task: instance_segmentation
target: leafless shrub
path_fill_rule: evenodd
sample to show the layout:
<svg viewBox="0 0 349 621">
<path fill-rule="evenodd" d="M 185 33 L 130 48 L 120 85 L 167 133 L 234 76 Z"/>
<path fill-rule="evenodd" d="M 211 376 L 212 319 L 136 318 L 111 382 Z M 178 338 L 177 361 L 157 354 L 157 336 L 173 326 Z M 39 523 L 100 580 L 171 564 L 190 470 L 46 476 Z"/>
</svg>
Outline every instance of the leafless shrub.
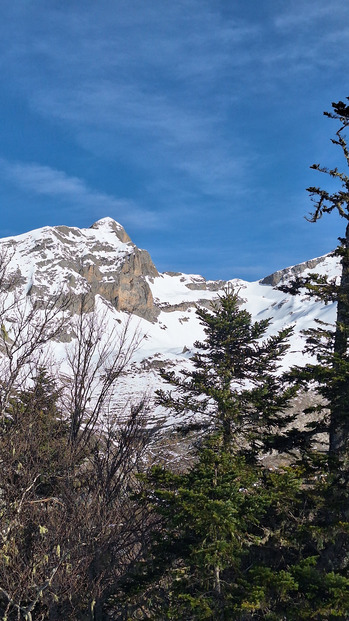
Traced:
<svg viewBox="0 0 349 621">
<path fill-rule="evenodd" d="M 106 310 L 91 309 L 86 297 L 82 295 L 79 313 L 72 319 L 72 327 L 75 337 L 74 342 L 66 347 L 66 354 L 67 372 L 61 376 L 65 388 L 64 393 L 64 407 L 69 416 L 70 426 L 70 438 L 73 448 L 83 450 L 90 441 L 92 435 L 102 423 L 103 416 L 110 410 L 110 398 L 120 377 L 132 358 L 141 341 L 139 333 L 130 331 L 131 315 L 122 326 L 117 321 L 107 333 L 105 329 L 107 318 Z"/>
<path fill-rule="evenodd" d="M 23 292 L 20 281 L 6 273 L 9 263 L 0 263 L 0 374 L 0 465 L 2 472 L 0 483 L 0 613 L 3 619 L 14 620 L 103 619 L 103 604 L 117 588 L 117 584 L 129 567 L 141 557 L 148 542 L 150 517 L 135 506 L 132 496 L 138 485 L 136 473 L 142 470 L 148 437 L 146 423 L 148 404 L 145 398 L 139 404 L 126 403 L 120 418 L 121 403 L 115 408 L 117 384 L 141 341 L 139 335 L 130 331 L 130 317 L 122 326 L 117 321 L 107 336 L 105 330 L 106 315 L 90 307 L 86 297 L 82 296 L 79 314 L 70 316 L 66 298 L 38 299 Z M 67 346 L 66 374 L 55 383 L 43 367 L 52 339 L 58 339 L 68 324 L 76 339 Z"/>
<path fill-rule="evenodd" d="M 33 369 L 43 365 L 48 353 L 48 345 L 62 333 L 67 324 L 67 302 L 61 300 L 60 296 L 55 297 L 46 302 L 42 300 L 33 300 L 28 297 L 24 298 L 15 293 L 11 302 L 11 309 L 3 312 L 0 336 L 0 374 L 1 378 L 0 389 L 0 415 L 4 416 L 10 394 L 19 386 L 25 385 L 26 381 L 33 373 Z"/>
</svg>

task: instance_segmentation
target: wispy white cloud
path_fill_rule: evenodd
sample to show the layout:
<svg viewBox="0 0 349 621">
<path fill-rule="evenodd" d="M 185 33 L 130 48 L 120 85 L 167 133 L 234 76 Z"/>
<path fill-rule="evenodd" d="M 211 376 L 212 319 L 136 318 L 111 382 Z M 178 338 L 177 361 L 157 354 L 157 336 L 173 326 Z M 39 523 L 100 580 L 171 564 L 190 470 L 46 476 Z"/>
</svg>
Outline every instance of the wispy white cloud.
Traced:
<svg viewBox="0 0 349 621">
<path fill-rule="evenodd" d="M 342 1 L 334 0 L 330 3 L 319 0 L 315 3 L 304 3 L 303 0 L 299 0 L 286 6 L 284 10 L 276 15 L 274 22 L 276 27 L 284 31 L 306 28 L 310 27 L 314 28 L 317 23 L 326 20 L 327 25 L 337 17 L 339 8 L 341 16 L 345 12 L 349 14 L 349 8 Z"/>
<path fill-rule="evenodd" d="M 243 182 L 240 162 L 246 162 L 247 145 L 236 135 L 233 143 L 226 133 L 231 106 L 238 94 L 234 92 L 235 71 L 244 71 L 251 62 L 251 55 L 261 31 L 260 26 L 237 19 L 226 21 L 208 2 L 204 8 L 198 0 L 167 4 L 157 3 L 153 8 L 141 2 L 119 2 L 117 12 L 112 3 L 104 2 L 108 10 L 95 10 L 90 2 L 83 16 L 72 6 L 69 12 L 45 7 L 45 29 L 41 21 L 40 36 L 35 36 L 34 16 L 26 16 L 31 22 L 31 31 L 24 47 L 18 35 L 9 45 L 12 55 L 10 66 L 15 68 L 17 88 L 20 84 L 33 111 L 72 129 L 79 144 L 90 150 L 99 157 L 118 157 L 146 171 L 147 176 L 176 176 L 181 175 L 183 184 L 194 184 L 198 193 L 202 190 L 223 198 L 236 187 L 240 189 Z M 239 162 L 239 175 L 234 174 L 236 166 L 233 160 Z"/>
<path fill-rule="evenodd" d="M 346 68 L 349 51 L 348 22 L 349 8 L 343 0 L 329 0 L 283 2 L 252 0 L 241 4 L 212 0 L 178 0 L 174 2 L 134 0 L 86 0 L 83 11 L 79 2 L 57 3 L 3 0 L 0 28 L 0 85 L 23 108 L 22 115 L 38 126 L 41 142 L 37 150 L 26 144 L 25 155 L 19 149 L 7 157 L 42 163 L 2 162 L 7 179 L 33 196 L 47 197 L 49 204 L 72 205 L 76 213 L 88 210 L 99 217 L 107 213 L 135 227 L 172 227 L 171 244 L 182 229 L 216 227 L 220 218 L 218 240 L 228 226 L 237 233 L 233 245 L 238 253 L 250 239 L 251 229 L 277 244 L 295 246 L 288 233 L 290 226 L 277 226 L 277 213 L 290 209 L 286 202 L 296 161 L 303 158 L 306 166 L 319 156 L 306 153 L 305 136 L 315 135 L 314 108 L 321 125 L 321 112 L 336 96 L 331 89 L 346 89 Z M 81 178 L 68 175 L 60 169 L 81 171 L 85 160 L 88 164 Z M 297 192 L 307 185 L 299 176 L 295 180 Z M 59 157 L 55 157 L 54 141 L 58 141 Z M 96 190 L 106 181 L 107 191 Z M 94 180 L 101 170 L 100 185 Z M 121 192 L 125 199 L 117 198 L 121 186 Z M 263 256 L 272 251 L 266 246 Z"/>
<path fill-rule="evenodd" d="M 64 171 L 58 170 L 35 163 L 10 162 L 4 159 L 0 159 L 0 175 L 25 192 L 46 197 L 55 201 L 61 201 L 70 209 L 77 209 L 81 211 L 95 213 L 103 213 L 135 228 L 140 227 L 154 229 L 166 227 L 166 221 L 156 213 L 139 207 L 131 200 L 117 198 L 89 187 L 84 180 L 77 177 L 67 175 Z"/>
<path fill-rule="evenodd" d="M 75 126 L 79 142 L 96 154 L 111 158 L 116 155 L 134 164 L 138 167 L 168 177 L 179 172 L 199 191 L 208 192 L 223 197 L 235 190 L 240 194 L 249 170 L 256 160 L 253 153 L 248 154 L 243 140 L 237 136 L 233 144 L 227 139 L 219 119 L 202 110 L 199 115 L 190 109 L 184 109 L 162 96 L 152 93 L 145 93 L 135 86 L 116 87 L 111 83 L 90 84 L 86 90 L 76 90 L 72 93 L 52 92 L 48 93 L 38 92 L 35 101 L 36 109 L 41 111 L 43 115 L 54 115 L 64 122 L 71 123 Z"/>
<path fill-rule="evenodd" d="M 80 7 L 72 5 L 68 9 L 46 5 L 39 18 L 40 3 L 32 11 L 15 9 L 17 31 L 11 30 L 4 45 L 9 83 L 15 75 L 17 89 L 21 88 L 32 110 L 46 119 L 68 127 L 78 144 L 100 158 L 125 161 L 129 167 L 143 170 L 149 180 L 165 178 L 172 187 L 191 187 L 198 197 L 202 192 L 226 201 L 229 196 L 238 198 L 246 186 L 249 175 L 261 158 L 249 135 L 235 121 L 236 102 L 256 100 L 266 91 L 275 92 L 275 97 L 282 97 L 281 83 L 285 84 L 296 75 L 307 77 L 309 70 L 335 62 L 333 56 L 324 53 L 324 40 L 315 41 L 311 34 L 312 19 L 325 23 L 331 7 L 322 0 L 314 6 L 297 1 L 284 7 L 271 3 L 270 19 L 255 21 L 246 17 L 221 13 L 215 3 L 190 0 L 164 4 L 158 0 L 151 4 L 137 0 L 113 2 L 102 0 L 102 7 L 88 1 L 83 14 Z M 294 36 L 294 28 L 309 29 L 309 36 Z M 276 31 L 281 36 L 277 43 L 272 38 Z M 339 36 L 342 28 L 335 28 Z M 331 28 L 326 36 L 333 36 Z"/>
</svg>

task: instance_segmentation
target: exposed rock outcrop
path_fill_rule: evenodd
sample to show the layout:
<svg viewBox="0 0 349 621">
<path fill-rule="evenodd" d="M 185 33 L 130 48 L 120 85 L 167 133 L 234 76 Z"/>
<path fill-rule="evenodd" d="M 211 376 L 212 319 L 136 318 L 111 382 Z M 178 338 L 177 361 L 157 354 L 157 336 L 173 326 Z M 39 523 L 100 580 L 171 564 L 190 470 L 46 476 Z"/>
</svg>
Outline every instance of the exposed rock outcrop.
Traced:
<svg viewBox="0 0 349 621">
<path fill-rule="evenodd" d="M 267 276 L 260 281 L 261 284 L 266 285 L 277 286 L 282 280 L 294 277 L 303 272 L 307 269 L 314 269 L 318 265 L 326 260 L 326 256 L 313 259 L 300 264 L 277 271 Z"/>
<path fill-rule="evenodd" d="M 182 311 L 186 311 L 191 308 L 196 308 L 197 306 L 204 307 L 211 311 L 212 307 L 212 301 L 208 299 L 197 299 L 196 301 L 186 302 L 181 302 L 176 304 L 164 303 L 158 305 L 160 309 L 165 312 Z"/>
<path fill-rule="evenodd" d="M 145 276 L 156 277 L 158 273 L 147 251 L 134 247 L 133 251 L 126 255 L 118 271 L 115 275 L 115 280 L 112 282 L 97 281 L 96 285 L 98 289 L 98 293 L 115 304 L 117 309 L 129 311 L 146 319 L 152 322 L 160 312 L 154 305 L 153 297 L 149 286 L 145 279 Z"/>
</svg>

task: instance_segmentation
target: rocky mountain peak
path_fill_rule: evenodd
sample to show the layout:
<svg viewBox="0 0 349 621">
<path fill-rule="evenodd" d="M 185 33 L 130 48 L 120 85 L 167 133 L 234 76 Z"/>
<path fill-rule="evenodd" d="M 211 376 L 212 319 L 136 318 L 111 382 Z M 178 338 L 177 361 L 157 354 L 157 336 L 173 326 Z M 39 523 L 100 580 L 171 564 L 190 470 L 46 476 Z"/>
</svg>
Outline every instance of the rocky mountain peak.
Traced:
<svg viewBox="0 0 349 621">
<path fill-rule="evenodd" d="M 72 312 L 78 308 L 81 294 L 87 295 L 92 306 L 97 294 L 112 304 L 116 310 L 127 311 L 152 321 L 157 317 L 159 310 L 155 308 L 152 293 L 146 278 L 158 276 L 158 272 L 147 251 L 139 249 L 130 239 L 123 227 L 111 218 L 107 217 L 97 221 L 89 228 L 80 229 L 76 227 L 59 226 L 45 227 L 28 233 L 0 240 L 0 254 L 11 256 L 11 269 L 21 275 L 21 282 L 28 295 L 47 298 L 59 292 L 70 297 Z"/>
<path fill-rule="evenodd" d="M 95 222 L 90 228 L 96 230 L 102 230 L 111 231 L 115 233 L 118 238 L 121 242 L 125 243 L 132 242 L 129 236 L 126 232 L 122 225 L 110 217 L 104 217 Z"/>
</svg>

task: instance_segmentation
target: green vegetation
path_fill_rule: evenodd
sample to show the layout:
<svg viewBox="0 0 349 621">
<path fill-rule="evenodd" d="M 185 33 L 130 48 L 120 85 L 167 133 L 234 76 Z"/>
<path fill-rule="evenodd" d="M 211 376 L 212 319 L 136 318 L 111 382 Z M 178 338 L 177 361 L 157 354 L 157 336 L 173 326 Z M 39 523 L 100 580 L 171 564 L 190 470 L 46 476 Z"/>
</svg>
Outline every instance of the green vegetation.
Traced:
<svg viewBox="0 0 349 621">
<path fill-rule="evenodd" d="M 175 393 L 158 391 L 158 402 L 178 414 L 187 413 L 188 422 L 191 415 L 194 419 L 185 424 L 187 428 L 205 429 L 209 433 L 215 431 L 221 434 L 224 446 L 238 454 L 244 453 L 249 460 L 254 460 L 263 452 L 270 449 L 275 439 L 292 420 L 291 415 L 286 415 L 285 411 L 296 391 L 282 375 L 276 376 L 278 363 L 288 348 L 288 340 L 293 328 L 286 329 L 276 335 L 262 340 L 270 324 L 270 319 L 253 323 L 248 312 L 239 308 L 241 303 L 237 294 L 228 292 L 212 307 L 212 312 L 198 308 L 196 312 L 202 323 L 206 337 L 204 342 L 194 343 L 198 351 L 192 357 L 193 371 L 182 371 L 181 376 L 177 376 L 172 372 L 161 374 L 163 378 L 175 388 Z"/>
<path fill-rule="evenodd" d="M 177 413 L 189 413 L 192 427 L 202 431 L 196 446 L 196 463 L 190 471 L 179 475 L 158 467 L 144 478 L 144 490 L 140 498 L 162 518 L 162 525 L 154 537 L 151 553 L 128 586 L 128 596 L 140 597 L 137 618 L 152 619 L 341 619 L 349 619 L 348 460 L 349 425 L 348 411 L 349 257 L 348 226 L 336 252 L 342 259 L 342 276 L 339 286 L 316 274 L 287 286 L 288 291 L 295 292 L 302 288 L 326 301 L 338 300 L 338 315 L 334 333 L 329 326 L 320 325 L 309 331 L 307 348 L 317 355 L 317 363 L 293 370 L 275 381 L 276 364 L 287 347 L 287 332 L 260 342 L 268 325 L 261 323 L 252 324 L 247 312 L 239 310 L 238 295 L 229 292 L 212 311 L 198 310 L 207 339 L 197 344 L 198 352 L 193 358 L 194 370 L 177 376 L 173 373 L 162 374 L 175 390 L 158 394 L 159 402 Z M 336 208 L 344 219 L 349 219 L 349 179 L 345 174 L 313 166 L 340 181 L 343 189 L 332 194 L 315 187 L 308 188 L 315 202 L 312 222 Z M 316 404 L 307 411 L 317 414 L 317 419 L 300 430 L 283 412 L 297 386 L 307 387 L 314 386 L 326 403 Z M 341 147 L 348 165 L 349 155 L 343 133 L 349 122 L 349 108 L 340 102 L 328 116 L 341 122 L 334 143 Z M 288 467 L 279 465 L 272 472 L 263 466 L 263 452 L 272 448 L 278 449 L 280 465 L 288 459 Z M 319 432 L 328 434 L 328 449 L 318 453 L 315 441 Z"/>
<path fill-rule="evenodd" d="M 183 380 L 172 373 L 164 375 L 182 393 L 175 399 L 170 392 L 158 392 L 159 401 L 176 411 L 209 412 L 212 423 L 202 429 L 196 444 L 196 457 L 193 467 L 184 473 L 174 473 L 166 468 L 155 467 L 142 477 L 143 489 L 138 496 L 141 506 L 146 506 L 162 520 L 154 534 L 150 552 L 126 584 L 126 597 L 139 604 L 135 618 L 150 619 L 226 620 L 275 619 L 345 619 L 349 603 L 349 577 L 346 570 L 348 524 L 341 510 L 344 490 L 339 491 L 335 473 L 327 468 L 327 455 L 317 453 L 311 446 L 307 431 L 299 432 L 288 425 L 297 421 L 282 413 L 296 388 L 288 385 L 282 375 L 277 382 L 274 374 L 276 363 L 285 351 L 287 334 L 279 334 L 262 342 L 254 338 L 263 336 L 266 324 L 252 322 L 248 312 L 239 309 L 238 298 L 235 293 L 227 293 L 211 312 L 198 310 L 207 336 L 205 343 L 198 343 L 193 372 L 186 372 Z M 274 468 L 270 469 L 263 465 L 263 454 L 275 445 L 279 449 Z M 305 433 L 308 442 L 296 442 Z M 295 381 L 295 373 L 290 373 L 289 381 Z M 258 373 L 253 365 L 256 360 Z"/>
</svg>

